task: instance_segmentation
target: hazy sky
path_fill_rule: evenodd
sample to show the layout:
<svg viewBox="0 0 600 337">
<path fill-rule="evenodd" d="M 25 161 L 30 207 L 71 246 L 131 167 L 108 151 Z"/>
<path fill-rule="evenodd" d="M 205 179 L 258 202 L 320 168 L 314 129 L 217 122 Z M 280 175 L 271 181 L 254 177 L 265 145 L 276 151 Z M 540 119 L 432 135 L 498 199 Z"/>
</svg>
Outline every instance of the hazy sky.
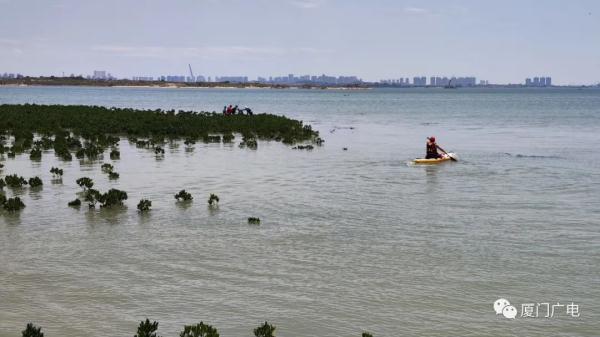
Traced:
<svg viewBox="0 0 600 337">
<path fill-rule="evenodd" d="M 27 75 L 90 74 L 94 70 L 107 70 L 117 76 L 176 74 L 187 75 L 187 64 L 191 63 L 195 73 L 207 76 L 224 75 L 246 75 L 252 78 L 271 75 L 308 74 L 356 75 L 366 80 L 375 80 L 419 75 L 474 76 L 496 83 L 520 83 L 527 77 L 550 75 L 557 84 L 580 83 L 597 83 L 600 79 L 600 1 L 543 1 L 539 0 L 499 1 L 303 0 L 53 0 L 0 0 L 0 72 L 20 72 Z"/>
</svg>

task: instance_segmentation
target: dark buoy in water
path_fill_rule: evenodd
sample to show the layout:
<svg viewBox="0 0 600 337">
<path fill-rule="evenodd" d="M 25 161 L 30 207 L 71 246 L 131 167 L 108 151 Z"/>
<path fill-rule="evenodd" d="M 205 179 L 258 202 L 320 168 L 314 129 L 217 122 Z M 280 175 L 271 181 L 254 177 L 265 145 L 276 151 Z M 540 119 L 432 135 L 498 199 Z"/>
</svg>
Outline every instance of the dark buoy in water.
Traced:
<svg viewBox="0 0 600 337">
<path fill-rule="evenodd" d="M 343 150 L 346 151 L 349 149 L 346 147 L 344 147 Z"/>
</svg>

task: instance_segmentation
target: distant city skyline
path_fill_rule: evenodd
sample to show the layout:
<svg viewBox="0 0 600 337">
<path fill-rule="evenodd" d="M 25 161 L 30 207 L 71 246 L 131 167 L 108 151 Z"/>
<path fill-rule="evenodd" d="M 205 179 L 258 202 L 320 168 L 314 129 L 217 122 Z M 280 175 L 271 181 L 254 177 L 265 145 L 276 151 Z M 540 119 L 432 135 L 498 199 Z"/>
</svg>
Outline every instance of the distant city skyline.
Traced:
<svg viewBox="0 0 600 337">
<path fill-rule="evenodd" d="M 0 72 L 30 75 L 90 74 L 93 70 L 106 69 L 118 77 L 156 77 L 165 74 L 187 75 L 188 63 L 199 74 L 206 76 L 246 76 L 253 78 L 294 74 L 345 74 L 371 82 L 427 75 L 427 83 L 431 77 L 475 77 L 502 84 L 524 83 L 526 77 L 553 77 L 552 84 L 598 84 L 600 76 L 600 2 L 591 0 L 559 1 L 509 0 L 505 1 L 439 0 L 422 1 L 392 0 L 360 1 L 356 0 L 183 0 L 172 2 L 153 0 L 144 1 L 0 0 Z"/>
<path fill-rule="evenodd" d="M 403 77 L 392 79 L 382 79 L 378 81 L 365 81 L 357 76 L 349 75 L 330 76 L 325 74 L 317 75 L 302 75 L 290 74 L 283 76 L 260 76 L 253 78 L 246 76 L 207 76 L 194 74 L 191 65 L 188 65 L 189 75 L 178 75 L 142 76 L 122 77 L 116 76 L 105 70 L 94 70 L 91 75 L 75 74 L 66 75 L 64 73 L 57 77 L 69 78 L 78 77 L 93 80 L 120 80 L 143 81 L 159 81 L 177 83 L 227 82 L 236 83 L 255 83 L 292 85 L 313 84 L 331 84 L 338 85 L 371 84 L 397 86 L 422 86 L 445 87 L 449 86 L 468 87 L 494 85 L 522 85 L 528 87 L 549 87 L 554 85 L 552 77 L 548 76 L 542 76 L 527 78 L 521 83 L 496 83 L 470 76 L 464 77 L 448 76 L 414 76 L 412 80 L 408 77 Z M 28 76 L 19 73 L 0 73 L 0 79 L 21 79 Z M 600 86 L 599 83 L 591 84 Z"/>
</svg>

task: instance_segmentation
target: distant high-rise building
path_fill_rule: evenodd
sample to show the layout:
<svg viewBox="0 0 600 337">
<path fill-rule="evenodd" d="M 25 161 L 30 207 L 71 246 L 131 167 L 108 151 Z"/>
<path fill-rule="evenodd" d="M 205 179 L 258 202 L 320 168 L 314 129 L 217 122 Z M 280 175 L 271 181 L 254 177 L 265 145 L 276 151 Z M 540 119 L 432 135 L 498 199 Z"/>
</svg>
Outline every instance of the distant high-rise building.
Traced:
<svg viewBox="0 0 600 337">
<path fill-rule="evenodd" d="M 531 78 L 526 78 L 525 81 L 525 86 L 530 86 L 532 85 L 532 81 Z"/>
<path fill-rule="evenodd" d="M 545 80 L 546 84 L 545 82 L 546 86 L 552 86 L 552 81 L 551 77 L 546 77 Z"/>
<path fill-rule="evenodd" d="M 100 80 L 104 80 L 107 79 L 107 75 L 106 71 L 102 71 L 94 70 L 92 77 L 92 79 Z"/>
<path fill-rule="evenodd" d="M 540 77 L 534 77 L 533 80 L 533 86 L 539 86 L 540 83 L 539 78 Z"/>
<path fill-rule="evenodd" d="M 542 87 L 546 85 L 545 81 L 545 77 L 540 77 L 539 80 L 539 86 Z"/>
<path fill-rule="evenodd" d="M 244 83 L 248 82 L 248 77 L 246 76 L 222 76 L 220 77 L 216 77 L 215 80 L 217 82 L 225 82 L 240 83 Z"/>
<path fill-rule="evenodd" d="M 413 78 L 413 85 L 416 86 L 426 86 L 426 77 L 424 76 L 417 76 Z"/>
</svg>

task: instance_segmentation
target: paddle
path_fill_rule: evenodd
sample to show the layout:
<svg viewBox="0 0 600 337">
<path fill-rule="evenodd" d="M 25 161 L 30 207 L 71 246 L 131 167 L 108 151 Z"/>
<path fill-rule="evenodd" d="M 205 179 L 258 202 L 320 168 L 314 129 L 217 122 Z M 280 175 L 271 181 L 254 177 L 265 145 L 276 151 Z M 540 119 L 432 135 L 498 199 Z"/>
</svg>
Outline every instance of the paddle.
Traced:
<svg viewBox="0 0 600 337">
<path fill-rule="evenodd" d="M 455 158 L 448 154 L 445 150 L 438 146 L 436 147 L 443 152 L 445 154 L 452 160 L 450 161 L 458 161 Z"/>
</svg>

